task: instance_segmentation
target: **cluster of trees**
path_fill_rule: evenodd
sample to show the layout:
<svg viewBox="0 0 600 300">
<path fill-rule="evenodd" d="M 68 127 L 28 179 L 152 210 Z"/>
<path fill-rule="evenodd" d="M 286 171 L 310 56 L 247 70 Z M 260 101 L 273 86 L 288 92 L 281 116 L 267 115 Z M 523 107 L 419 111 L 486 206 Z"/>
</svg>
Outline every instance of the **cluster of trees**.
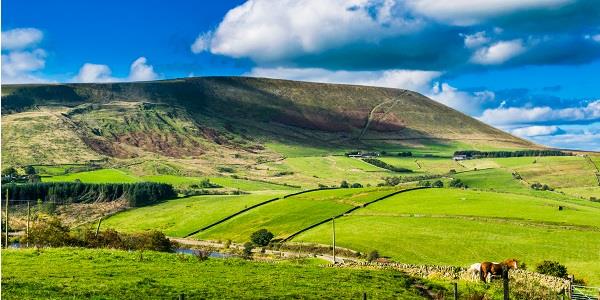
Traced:
<svg viewBox="0 0 600 300">
<path fill-rule="evenodd" d="M 456 179 L 452 179 L 449 183 L 450 188 L 451 187 L 458 188 L 464 188 L 464 189 L 468 188 L 468 185 L 466 184 L 460 179 L 454 178 Z"/>
<path fill-rule="evenodd" d="M 77 232 L 72 231 L 57 218 L 52 217 L 35 222 L 30 230 L 30 234 L 21 241 L 22 243 L 27 242 L 38 247 L 63 247 L 68 246 L 94 248 L 109 248 L 127 250 L 147 250 L 169 252 L 173 251 L 173 246 L 169 239 L 160 231 L 152 231 L 140 233 L 130 234 L 121 233 L 111 229 L 103 231 L 96 232 L 89 230 Z"/>
<path fill-rule="evenodd" d="M 358 183 L 354 183 L 350 184 L 345 180 L 343 180 L 340 184 L 340 188 L 362 188 L 363 186 L 362 184 Z"/>
<path fill-rule="evenodd" d="M 399 176 L 387 177 L 381 178 L 385 181 L 382 183 L 378 184 L 378 186 L 395 186 L 401 183 L 418 181 L 422 181 L 426 180 L 435 179 L 442 177 L 442 175 L 434 174 L 430 174 L 430 175 L 408 176 L 401 177 Z"/>
<path fill-rule="evenodd" d="M 244 243 L 242 253 L 244 258 L 250 258 L 252 255 L 252 251 L 255 246 L 261 247 L 265 247 L 269 245 L 274 236 L 275 235 L 266 229 L 261 229 L 251 234 L 250 239 L 252 241 Z"/>
<path fill-rule="evenodd" d="M 135 207 L 142 206 L 175 197 L 176 193 L 170 184 L 146 182 L 138 183 L 111 183 L 95 184 L 76 182 L 41 182 L 37 183 L 15 184 L 14 183 L 2 185 L 2 199 L 5 199 L 7 192 L 9 200 L 29 200 L 34 201 L 38 199 L 60 203 L 101 202 L 113 201 L 119 199 L 127 199 L 130 206 Z"/>
<path fill-rule="evenodd" d="M 542 184 L 537 182 L 532 184 L 531 183 L 531 188 L 535 190 L 548 191 L 553 191 L 554 189 L 550 187 L 546 184 Z"/>
<path fill-rule="evenodd" d="M 378 159 L 370 158 L 363 158 L 362 160 L 366 162 L 375 166 L 389 170 L 395 172 L 412 172 L 412 170 L 405 168 L 397 167 L 389 164 Z"/>
<path fill-rule="evenodd" d="M 425 181 L 419 181 L 417 184 L 417 186 L 428 187 L 441 188 L 445 185 L 444 184 L 441 180 L 437 180 L 433 182 L 433 183 L 427 180 Z"/>
<path fill-rule="evenodd" d="M 557 277 L 562 278 L 567 278 L 568 276 L 568 272 L 566 266 L 563 265 L 558 262 L 554 261 L 547 261 L 547 260 L 542 262 L 536 266 L 536 271 L 539 273 L 543 274 Z"/>
<path fill-rule="evenodd" d="M 454 152 L 454 156 L 461 155 L 465 155 L 472 158 L 492 158 L 515 157 L 520 157 L 543 156 L 570 156 L 573 154 L 557 150 L 530 150 L 508 151 L 487 151 L 489 152 L 470 150 L 465 150 L 463 151 L 458 151 Z"/>
<path fill-rule="evenodd" d="M 199 183 L 190 185 L 191 188 L 199 189 L 200 188 L 221 188 L 222 186 L 215 183 L 210 182 L 210 180 L 208 179 L 204 179 Z"/>
<path fill-rule="evenodd" d="M 407 151 L 405 152 L 398 152 L 397 156 L 402 157 L 412 157 L 412 153 L 411 151 Z"/>
</svg>

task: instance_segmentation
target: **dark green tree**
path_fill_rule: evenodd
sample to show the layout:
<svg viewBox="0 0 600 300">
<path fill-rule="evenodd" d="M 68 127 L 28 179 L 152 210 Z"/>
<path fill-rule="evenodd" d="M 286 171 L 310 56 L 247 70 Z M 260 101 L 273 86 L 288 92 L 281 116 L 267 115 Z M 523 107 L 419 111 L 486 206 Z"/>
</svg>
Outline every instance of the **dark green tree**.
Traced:
<svg viewBox="0 0 600 300">
<path fill-rule="evenodd" d="M 568 274 L 566 266 L 563 265 L 558 262 L 554 261 L 544 261 L 542 262 L 536 266 L 536 270 L 537 272 L 542 274 L 549 275 L 562 278 L 567 278 Z"/>
<path fill-rule="evenodd" d="M 250 238 L 251 240 L 254 244 L 262 247 L 267 246 L 274 236 L 275 235 L 266 229 L 261 229 L 257 231 L 253 233 L 252 233 Z"/>
<path fill-rule="evenodd" d="M 340 188 L 349 188 L 349 183 L 345 180 L 343 180 L 340 185 Z"/>
</svg>

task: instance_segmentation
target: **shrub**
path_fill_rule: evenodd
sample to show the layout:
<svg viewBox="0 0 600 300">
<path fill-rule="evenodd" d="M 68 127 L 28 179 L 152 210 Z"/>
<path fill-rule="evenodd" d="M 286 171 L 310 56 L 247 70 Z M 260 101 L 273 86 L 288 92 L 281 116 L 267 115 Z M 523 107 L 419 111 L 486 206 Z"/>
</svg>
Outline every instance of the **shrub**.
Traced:
<svg viewBox="0 0 600 300">
<path fill-rule="evenodd" d="M 468 188 L 468 185 L 467 185 L 459 179 L 455 178 L 456 179 L 452 179 L 449 184 L 450 187 L 459 188 Z"/>
<path fill-rule="evenodd" d="M 343 180 L 340 184 L 340 188 L 349 188 L 349 183 L 345 180 Z"/>
<path fill-rule="evenodd" d="M 221 166 L 217 167 L 217 169 L 219 172 L 231 173 L 235 173 L 235 169 L 231 167 L 224 166 Z"/>
<path fill-rule="evenodd" d="M 351 186 L 351 188 L 361 188 L 363 187 L 362 184 L 358 183 L 353 183 Z"/>
<path fill-rule="evenodd" d="M 272 240 L 274 236 L 275 235 L 266 229 L 261 229 L 257 231 L 253 233 L 252 233 L 250 238 L 253 243 L 259 246 L 264 246 L 268 245 L 271 240 Z"/>
<path fill-rule="evenodd" d="M 370 251 L 367 257 L 367 260 L 370 262 L 377 260 L 379 258 L 380 258 L 379 252 L 376 250 Z"/>
<path fill-rule="evenodd" d="M 401 157 L 410 157 L 412 156 L 412 152 L 408 151 L 406 152 L 399 152 L 397 155 Z"/>
<path fill-rule="evenodd" d="M 563 265 L 558 262 L 554 261 L 544 261 L 542 262 L 536 266 L 536 270 L 537 272 L 542 274 L 549 275 L 562 278 L 567 278 L 568 274 L 566 266 Z"/>
<path fill-rule="evenodd" d="M 29 166 L 24 167 L 25 174 L 28 175 L 32 175 L 36 174 L 36 172 L 35 168 L 29 165 Z"/>
<path fill-rule="evenodd" d="M 424 187 L 431 187 L 431 182 L 429 181 L 419 181 L 417 184 L 417 186 Z"/>
<path fill-rule="evenodd" d="M 445 185 L 444 184 L 441 180 L 435 180 L 437 181 L 433 182 L 432 187 L 437 188 L 441 188 Z"/>
<path fill-rule="evenodd" d="M 531 185 L 531 188 L 535 190 L 548 191 L 553 191 L 554 189 L 550 187 L 546 184 L 543 184 L 536 182 Z"/>
<path fill-rule="evenodd" d="M 244 258 L 250 258 L 252 255 L 252 251 L 255 245 L 250 242 L 245 242 L 243 246 L 243 251 L 242 253 Z"/>
<path fill-rule="evenodd" d="M 58 218 L 52 217 L 47 217 L 35 222 L 30 229 L 30 234 L 24 239 L 28 242 L 38 247 L 51 247 L 74 246 L 78 243 L 76 240 L 71 238 L 69 228 L 63 224 Z"/>
</svg>

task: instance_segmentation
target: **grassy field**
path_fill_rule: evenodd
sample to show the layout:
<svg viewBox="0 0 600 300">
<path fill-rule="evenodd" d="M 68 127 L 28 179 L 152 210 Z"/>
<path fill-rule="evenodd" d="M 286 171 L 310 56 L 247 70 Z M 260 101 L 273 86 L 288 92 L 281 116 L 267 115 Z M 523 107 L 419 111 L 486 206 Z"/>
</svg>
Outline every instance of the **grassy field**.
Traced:
<svg viewBox="0 0 600 300">
<path fill-rule="evenodd" d="M 248 241 L 250 234 L 260 229 L 265 228 L 274 233 L 276 238 L 284 238 L 302 229 L 326 219 L 342 213 L 353 207 L 373 200 L 393 192 L 394 190 L 387 188 L 363 188 L 361 189 L 350 189 L 328 190 L 307 193 L 279 200 L 257 208 L 193 236 L 199 239 L 229 239 L 240 242 Z"/>
<path fill-rule="evenodd" d="M 514 257 L 532 266 L 544 260 L 556 260 L 567 266 L 570 272 L 592 284 L 600 284 L 600 267 L 597 262 L 600 261 L 600 231 L 571 230 L 553 226 L 537 226 L 529 224 L 518 224 L 504 221 L 482 220 L 473 220 L 465 218 L 415 216 L 410 217 L 353 215 L 347 217 L 343 217 L 336 221 L 336 242 L 338 246 L 363 251 L 377 250 L 382 254 L 400 262 L 420 264 L 444 264 L 468 266 L 473 263 L 488 260 L 496 261 Z M 295 241 L 331 244 L 331 226 L 320 226 L 299 236 Z"/>
<path fill-rule="evenodd" d="M 361 270 L 324 268 L 305 261 L 272 263 L 251 262 L 235 259 L 222 260 L 212 259 L 200 262 L 190 255 L 182 256 L 166 253 L 144 252 L 141 260 L 139 252 L 63 248 L 36 250 L 2 250 L 2 299 L 80 299 L 84 298 L 99 299 L 175 299 L 183 292 L 187 299 L 267 298 L 272 299 L 359 299 L 365 291 L 370 299 L 423 299 L 413 285 L 419 282 L 428 285 L 428 281 L 412 279 L 400 272 L 389 270 Z"/>
<path fill-rule="evenodd" d="M 102 169 L 98 170 L 84 172 L 74 173 L 63 175 L 47 177 L 44 177 L 41 179 L 45 182 L 65 182 L 79 180 L 85 183 L 130 183 L 143 181 L 139 178 L 124 171 L 116 169 Z"/>
<path fill-rule="evenodd" d="M 253 180 L 237 179 L 229 177 L 194 177 L 171 175 L 158 175 L 136 176 L 125 171 L 117 169 L 102 169 L 98 170 L 73 173 L 64 175 L 48 176 L 42 177 L 43 182 L 51 182 L 72 181 L 79 180 L 85 183 L 128 183 L 146 181 L 166 183 L 176 186 L 188 186 L 194 184 L 199 184 L 203 179 L 208 179 L 212 182 L 226 188 L 232 188 L 247 191 L 282 190 L 298 190 L 296 188 L 279 184 L 264 182 Z M 57 167 L 50 169 L 57 172 L 64 168 Z"/>
<path fill-rule="evenodd" d="M 164 232 L 166 235 L 178 237 L 184 236 L 202 227 L 210 224 L 247 207 L 283 195 L 283 192 L 271 192 L 273 193 L 242 195 L 236 196 L 198 196 L 172 200 L 151 206 L 126 211 L 115 215 L 102 222 L 103 228 L 113 228 L 120 231 L 132 232 L 156 229 Z"/>
<path fill-rule="evenodd" d="M 409 263 L 467 264 L 483 260 L 502 260 L 513 256 L 532 265 L 546 259 L 559 261 L 567 266 L 570 271 L 594 283 L 600 283 L 600 267 L 597 263 L 600 259 L 600 222 L 597 217 L 600 213 L 600 205 L 582 201 L 580 205 L 545 199 L 501 193 L 447 189 L 429 189 L 403 193 L 359 210 L 336 221 L 337 245 L 365 252 L 376 249 L 396 260 Z M 299 235 L 294 241 L 330 244 L 331 229 L 330 225 L 323 225 Z M 560 212 L 557 205 L 563 205 L 564 209 Z"/>
<path fill-rule="evenodd" d="M 541 157 L 513 158 L 495 159 L 496 162 L 505 167 L 511 168 L 518 172 L 525 180 L 531 183 L 536 182 L 543 183 L 555 188 L 591 186 L 597 186 L 598 182 L 595 176 L 595 170 L 583 157 L 573 156 L 567 156 L 565 157 Z"/>
<path fill-rule="evenodd" d="M 595 197 L 596 199 L 600 199 L 600 186 L 597 186 L 593 187 L 584 187 L 566 188 L 559 189 L 566 194 L 572 195 L 574 196 L 583 198 L 588 199 L 592 197 Z"/>
</svg>

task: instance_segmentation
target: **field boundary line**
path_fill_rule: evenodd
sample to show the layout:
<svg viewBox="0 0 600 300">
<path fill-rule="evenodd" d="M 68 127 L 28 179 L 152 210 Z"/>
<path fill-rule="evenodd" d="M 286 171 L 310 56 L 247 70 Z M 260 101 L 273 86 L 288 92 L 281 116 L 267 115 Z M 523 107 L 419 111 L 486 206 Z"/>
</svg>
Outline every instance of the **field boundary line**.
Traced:
<svg viewBox="0 0 600 300">
<path fill-rule="evenodd" d="M 427 189 L 431 187 L 416 187 L 414 188 L 405 189 L 393 192 L 384 196 L 378 198 L 369 202 L 367 202 L 359 206 L 356 206 L 342 213 L 314 224 L 304 228 L 296 232 L 281 240 L 282 243 L 284 243 L 291 240 L 298 235 L 302 233 L 332 220 L 333 219 L 341 217 L 354 211 L 358 209 L 363 208 L 369 205 L 388 198 L 396 195 L 401 193 L 418 190 L 423 189 Z"/>
<path fill-rule="evenodd" d="M 290 194 L 287 194 L 283 196 L 270 199 L 253 205 L 237 212 L 217 221 L 210 224 L 192 232 L 182 237 L 187 238 L 191 236 L 201 232 L 218 225 L 237 216 L 255 208 L 268 204 L 275 201 L 280 200 L 294 196 L 306 193 L 322 190 L 326 190 L 339 189 L 337 188 L 318 188 L 314 189 L 311 189 Z"/>
</svg>

